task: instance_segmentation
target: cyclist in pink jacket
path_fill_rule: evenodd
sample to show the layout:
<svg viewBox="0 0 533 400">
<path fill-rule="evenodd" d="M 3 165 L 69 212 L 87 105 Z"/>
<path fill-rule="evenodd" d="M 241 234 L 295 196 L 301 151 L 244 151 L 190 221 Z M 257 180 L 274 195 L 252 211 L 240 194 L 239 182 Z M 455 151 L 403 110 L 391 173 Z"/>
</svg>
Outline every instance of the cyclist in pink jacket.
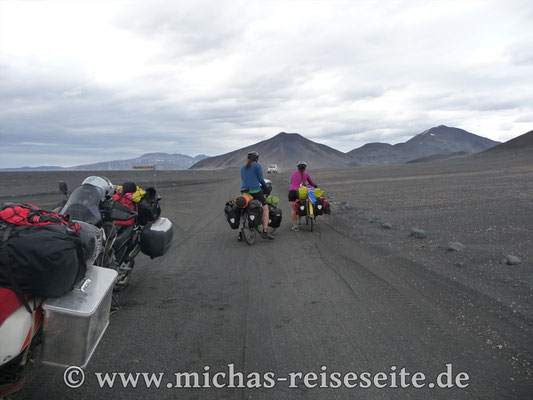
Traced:
<svg viewBox="0 0 533 400">
<path fill-rule="evenodd" d="M 314 187 L 317 187 L 316 183 L 313 181 L 307 172 L 305 172 L 307 165 L 306 161 L 298 161 L 297 166 L 298 170 L 294 172 L 291 177 L 291 187 L 290 185 L 288 196 L 291 213 L 291 218 L 293 222 L 292 231 L 299 231 L 295 206 L 295 202 L 298 197 L 298 189 L 302 186 L 306 186 L 306 183 Z"/>
</svg>

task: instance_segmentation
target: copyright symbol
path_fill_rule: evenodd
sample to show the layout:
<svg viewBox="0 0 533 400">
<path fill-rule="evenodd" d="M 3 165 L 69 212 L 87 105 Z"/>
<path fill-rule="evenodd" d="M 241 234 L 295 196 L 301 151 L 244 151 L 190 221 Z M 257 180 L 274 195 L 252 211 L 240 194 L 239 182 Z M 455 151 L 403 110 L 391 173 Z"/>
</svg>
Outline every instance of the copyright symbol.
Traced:
<svg viewBox="0 0 533 400">
<path fill-rule="evenodd" d="M 63 379 L 64 377 L 64 382 L 68 387 L 73 388 L 78 388 L 82 386 L 85 380 L 85 374 L 82 368 L 75 366 L 69 366 L 64 372 Z"/>
</svg>

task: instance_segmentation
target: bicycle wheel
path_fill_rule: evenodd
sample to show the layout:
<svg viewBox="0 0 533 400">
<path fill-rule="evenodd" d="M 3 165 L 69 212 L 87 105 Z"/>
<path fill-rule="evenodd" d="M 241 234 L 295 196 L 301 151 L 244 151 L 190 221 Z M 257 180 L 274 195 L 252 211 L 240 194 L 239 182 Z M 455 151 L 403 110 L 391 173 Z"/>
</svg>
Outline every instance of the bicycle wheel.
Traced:
<svg viewBox="0 0 533 400">
<path fill-rule="evenodd" d="M 242 230 L 244 241 L 249 245 L 251 245 L 255 243 L 255 236 L 256 232 L 255 229 L 249 226 L 247 215 L 245 214 L 243 218 L 243 230 Z"/>
<path fill-rule="evenodd" d="M 310 228 L 311 233 L 313 230 L 314 221 L 315 219 L 313 206 L 311 201 L 310 202 L 308 198 L 306 201 L 307 213 L 306 217 L 307 221 L 306 221 Z"/>
</svg>

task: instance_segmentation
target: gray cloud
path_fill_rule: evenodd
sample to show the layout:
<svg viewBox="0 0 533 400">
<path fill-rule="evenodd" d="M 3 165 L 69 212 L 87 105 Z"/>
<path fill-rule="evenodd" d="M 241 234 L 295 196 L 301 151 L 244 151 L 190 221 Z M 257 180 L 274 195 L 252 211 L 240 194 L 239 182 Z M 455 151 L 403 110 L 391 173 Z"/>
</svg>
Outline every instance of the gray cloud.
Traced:
<svg viewBox="0 0 533 400">
<path fill-rule="evenodd" d="M 503 2 L 395 2 L 378 5 L 372 2 L 261 2 L 255 1 L 149 2 L 79 2 L 68 3 L 45 2 L 40 14 L 43 25 L 24 19 L 37 6 L 29 2 L 15 7 L 4 1 L 0 21 L 0 168 L 25 165 L 68 165 L 132 157 L 155 151 L 215 155 L 262 140 L 281 131 L 299 132 L 312 139 L 346 152 L 369 141 L 400 142 L 430 127 L 441 124 L 456 126 L 497 140 L 508 139 L 531 129 L 533 87 L 527 84 L 533 75 L 533 40 L 529 27 L 533 6 L 529 1 Z M 24 32 L 45 36 L 42 42 L 24 39 Z M 82 23 L 79 7 L 85 7 L 89 24 Z M 53 6 L 61 8 L 63 19 L 54 16 Z"/>
</svg>

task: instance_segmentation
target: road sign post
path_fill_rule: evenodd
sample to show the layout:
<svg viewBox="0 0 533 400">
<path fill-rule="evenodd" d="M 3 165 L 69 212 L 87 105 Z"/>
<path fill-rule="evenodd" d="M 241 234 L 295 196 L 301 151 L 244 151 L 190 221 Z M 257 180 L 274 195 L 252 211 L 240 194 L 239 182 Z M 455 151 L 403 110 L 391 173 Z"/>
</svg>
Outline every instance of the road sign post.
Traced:
<svg viewBox="0 0 533 400">
<path fill-rule="evenodd" d="M 139 170 L 153 170 L 154 188 L 155 190 L 156 188 L 156 172 L 157 166 L 155 165 L 151 165 L 153 166 L 133 166 L 132 169 Z"/>
</svg>

